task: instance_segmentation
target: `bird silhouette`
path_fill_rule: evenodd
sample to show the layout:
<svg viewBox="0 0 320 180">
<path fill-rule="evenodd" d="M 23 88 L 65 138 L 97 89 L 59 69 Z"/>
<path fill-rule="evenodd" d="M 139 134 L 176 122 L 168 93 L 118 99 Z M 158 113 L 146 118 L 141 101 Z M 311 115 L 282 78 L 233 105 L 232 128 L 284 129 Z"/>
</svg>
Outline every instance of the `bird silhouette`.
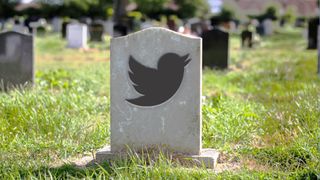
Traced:
<svg viewBox="0 0 320 180">
<path fill-rule="evenodd" d="M 130 103 L 138 106 L 147 107 L 159 105 L 165 102 L 171 98 L 177 91 L 181 85 L 184 73 L 184 69 L 189 63 L 192 59 L 188 59 L 189 54 L 184 56 L 180 56 L 174 53 L 166 53 L 160 57 L 158 62 L 157 69 L 152 68 L 145 66 L 137 61 L 136 59 L 131 56 L 129 58 L 129 66 L 130 70 L 129 72 L 129 76 L 133 84 L 134 89 L 142 96 L 134 99 L 125 99 Z"/>
</svg>

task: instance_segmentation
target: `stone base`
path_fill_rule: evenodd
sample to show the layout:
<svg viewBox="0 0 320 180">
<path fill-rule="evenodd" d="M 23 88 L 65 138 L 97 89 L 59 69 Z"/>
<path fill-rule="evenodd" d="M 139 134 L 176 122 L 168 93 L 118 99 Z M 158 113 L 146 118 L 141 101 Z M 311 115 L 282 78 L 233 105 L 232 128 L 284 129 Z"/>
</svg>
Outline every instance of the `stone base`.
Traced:
<svg viewBox="0 0 320 180">
<path fill-rule="evenodd" d="M 177 160 L 183 165 L 189 167 L 191 167 L 195 165 L 199 167 L 206 166 L 204 167 L 212 169 L 216 167 L 218 159 L 219 153 L 219 152 L 213 149 L 202 149 L 202 151 L 201 155 L 191 155 L 175 154 L 171 154 L 169 157 L 170 160 Z M 148 159 L 148 157 L 146 153 L 142 154 L 143 153 L 131 153 L 117 152 L 115 153 L 111 152 L 111 148 L 110 146 L 106 146 L 98 152 L 96 153 L 96 157 L 95 157 L 97 162 L 110 161 L 114 161 L 117 159 L 123 159 L 128 158 L 128 154 L 132 154 L 137 155 L 141 158 Z M 159 158 L 159 154 L 154 154 L 152 158 L 149 152 L 150 158 L 151 159 L 157 159 L 158 156 Z M 168 157 L 165 154 L 164 157 Z"/>
</svg>

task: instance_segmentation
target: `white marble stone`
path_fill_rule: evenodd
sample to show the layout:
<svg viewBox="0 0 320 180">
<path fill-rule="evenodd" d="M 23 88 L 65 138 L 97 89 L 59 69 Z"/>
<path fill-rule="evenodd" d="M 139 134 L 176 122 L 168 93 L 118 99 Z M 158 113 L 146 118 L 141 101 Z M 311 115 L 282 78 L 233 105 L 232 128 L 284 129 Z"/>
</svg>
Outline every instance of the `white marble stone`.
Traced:
<svg viewBox="0 0 320 180">
<path fill-rule="evenodd" d="M 87 48 L 87 33 L 88 29 L 87 25 L 83 24 L 68 24 L 67 27 L 67 39 L 68 43 L 67 47 L 72 48 Z"/>
</svg>

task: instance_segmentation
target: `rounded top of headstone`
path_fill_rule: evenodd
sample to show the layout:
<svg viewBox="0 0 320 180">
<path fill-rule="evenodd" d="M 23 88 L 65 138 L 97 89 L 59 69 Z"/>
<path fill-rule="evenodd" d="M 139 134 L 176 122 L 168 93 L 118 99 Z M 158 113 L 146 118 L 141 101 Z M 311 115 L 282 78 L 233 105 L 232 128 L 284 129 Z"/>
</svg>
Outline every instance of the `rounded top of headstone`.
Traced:
<svg viewBox="0 0 320 180">
<path fill-rule="evenodd" d="M 166 28 L 160 27 L 149 27 L 151 28 L 147 28 L 131 34 L 124 36 L 113 38 L 111 39 L 117 39 L 129 37 L 135 36 L 140 34 L 145 33 L 152 31 L 156 31 L 158 33 L 163 32 L 172 33 L 173 36 L 181 36 L 185 38 L 194 39 L 202 39 L 199 37 L 195 37 L 184 34 L 179 33 Z"/>
<path fill-rule="evenodd" d="M 46 20 L 44 18 L 40 18 L 38 21 L 39 25 L 44 26 L 47 24 Z"/>
</svg>

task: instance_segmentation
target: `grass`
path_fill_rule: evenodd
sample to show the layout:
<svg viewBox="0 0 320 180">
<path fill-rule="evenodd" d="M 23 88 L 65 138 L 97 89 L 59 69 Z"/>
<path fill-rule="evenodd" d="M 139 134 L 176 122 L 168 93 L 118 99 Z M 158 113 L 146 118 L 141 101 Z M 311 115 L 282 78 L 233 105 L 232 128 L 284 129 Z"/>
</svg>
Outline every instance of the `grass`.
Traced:
<svg viewBox="0 0 320 180">
<path fill-rule="evenodd" d="M 110 103 L 109 89 L 110 75 L 109 52 L 110 44 L 109 37 L 105 36 L 106 44 L 89 44 L 90 51 L 65 49 L 66 42 L 59 39 L 59 35 L 53 34 L 43 38 L 36 38 L 35 50 L 36 58 L 36 86 L 32 89 L 17 88 L 7 93 L 0 93 L 0 172 L 0 179 L 319 179 L 319 77 L 316 73 L 317 69 L 317 51 L 306 50 L 306 42 L 302 40 L 300 31 L 282 31 L 270 37 L 265 37 L 262 45 L 251 50 L 241 50 L 239 37 L 232 35 L 230 51 L 231 68 L 227 71 L 216 71 L 207 69 L 203 70 L 203 115 L 202 142 L 204 148 L 215 148 L 221 152 L 220 163 L 215 171 L 201 168 L 191 169 L 162 157 L 154 162 L 133 157 L 127 161 L 108 163 L 81 168 L 72 163 L 79 158 L 92 155 L 99 149 L 110 143 Z"/>
</svg>

